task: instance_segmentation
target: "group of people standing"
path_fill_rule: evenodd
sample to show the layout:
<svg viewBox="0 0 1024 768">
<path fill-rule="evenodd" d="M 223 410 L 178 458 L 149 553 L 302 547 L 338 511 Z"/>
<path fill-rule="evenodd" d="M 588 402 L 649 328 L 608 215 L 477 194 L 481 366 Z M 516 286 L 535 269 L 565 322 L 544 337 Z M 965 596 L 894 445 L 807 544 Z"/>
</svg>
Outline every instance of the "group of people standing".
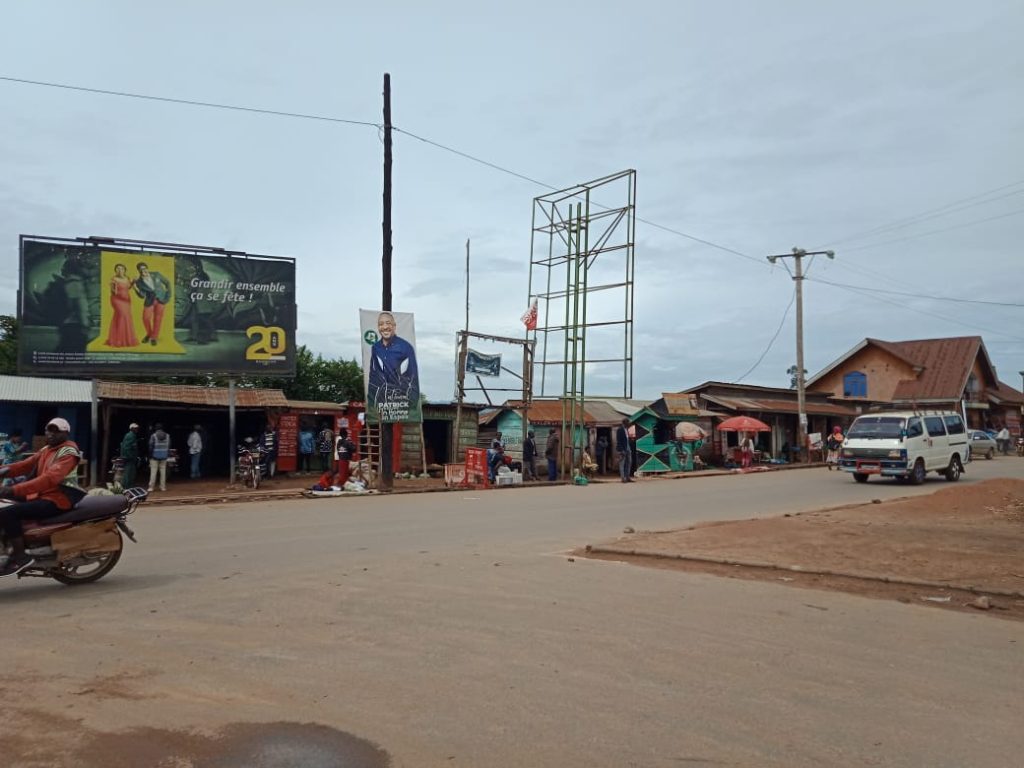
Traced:
<svg viewBox="0 0 1024 768">
<path fill-rule="evenodd" d="M 148 491 L 153 492 L 157 486 L 162 492 L 167 490 L 168 463 L 172 455 L 172 446 L 171 437 L 160 422 L 155 423 L 147 442 L 143 443 L 139 435 L 140 425 L 132 421 L 119 446 L 119 454 L 123 461 L 121 484 L 124 488 L 134 487 L 140 464 L 147 459 L 149 468 Z M 206 441 L 205 429 L 199 424 L 195 424 L 186 441 L 189 457 L 189 471 L 191 479 L 199 479 L 201 475 L 201 463 Z"/>
<path fill-rule="evenodd" d="M 615 431 L 614 442 L 616 460 L 622 482 L 631 482 L 636 470 L 634 463 L 634 442 L 629 430 L 629 420 L 624 418 Z M 581 464 L 585 472 L 597 472 L 604 475 L 609 445 L 609 441 L 604 435 L 600 435 L 595 442 L 596 462 L 591 456 L 589 448 L 584 448 L 581 455 Z M 550 429 L 546 439 L 544 457 L 547 464 L 547 480 L 554 483 L 558 478 L 558 469 L 561 447 L 559 429 Z M 534 431 L 529 429 L 523 445 L 523 468 L 525 480 L 538 480 L 536 462 L 540 455 Z"/>
</svg>

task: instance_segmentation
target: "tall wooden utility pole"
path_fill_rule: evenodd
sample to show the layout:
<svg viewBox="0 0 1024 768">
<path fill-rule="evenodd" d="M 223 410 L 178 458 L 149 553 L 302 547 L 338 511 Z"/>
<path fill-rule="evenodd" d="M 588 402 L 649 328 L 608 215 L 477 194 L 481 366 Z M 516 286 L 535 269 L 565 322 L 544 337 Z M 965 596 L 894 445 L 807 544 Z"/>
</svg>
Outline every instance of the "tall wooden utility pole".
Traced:
<svg viewBox="0 0 1024 768">
<path fill-rule="evenodd" d="M 383 86 L 384 154 L 383 212 L 382 297 L 381 310 L 392 311 L 392 223 L 391 218 L 392 202 L 392 129 L 390 75 L 385 72 Z M 380 432 L 380 470 L 378 486 L 382 490 L 392 490 L 394 475 L 392 458 L 393 448 L 394 428 L 392 423 L 384 423 L 377 412 Z"/>
<path fill-rule="evenodd" d="M 806 256 L 823 255 L 830 259 L 834 259 L 835 254 L 832 250 L 808 252 L 795 246 L 790 254 L 771 255 L 767 257 L 768 261 L 773 264 L 779 259 L 786 258 L 794 258 L 795 268 L 792 278 L 795 282 L 796 300 L 796 376 L 798 400 L 798 443 L 801 453 L 801 457 L 808 457 L 807 430 L 808 425 L 805 404 L 805 386 L 803 344 L 803 304 L 802 283 L 805 278 L 802 266 L 802 259 Z"/>
</svg>

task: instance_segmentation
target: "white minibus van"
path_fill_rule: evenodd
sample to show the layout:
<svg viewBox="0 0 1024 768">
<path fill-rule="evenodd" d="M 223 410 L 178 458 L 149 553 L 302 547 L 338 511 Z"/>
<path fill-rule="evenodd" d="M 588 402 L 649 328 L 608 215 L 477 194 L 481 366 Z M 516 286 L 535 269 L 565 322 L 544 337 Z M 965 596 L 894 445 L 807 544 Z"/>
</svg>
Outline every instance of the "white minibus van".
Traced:
<svg viewBox="0 0 1024 768">
<path fill-rule="evenodd" d="M 923 482 L 927 472 L 937 472 L 950 481 L 958 480 L 968 459 L 968 432 L 960 414 L 953 412 L 923 411 L 903 412 L 896 411 L 867 414 L 858 417 L 848 431 L 840 453 L 839 469 L 852 473 L 857 482 L 864 483 L 873 474 L 892 477 L 915 484 Z"/>
</svg>

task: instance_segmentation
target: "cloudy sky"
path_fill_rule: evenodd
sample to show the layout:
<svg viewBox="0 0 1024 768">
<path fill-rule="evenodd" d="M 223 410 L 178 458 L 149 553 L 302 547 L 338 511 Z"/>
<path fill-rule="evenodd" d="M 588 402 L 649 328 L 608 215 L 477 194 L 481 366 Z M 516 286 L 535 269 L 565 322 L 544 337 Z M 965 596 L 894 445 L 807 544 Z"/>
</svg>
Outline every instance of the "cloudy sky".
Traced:
<svg viewBox="0 0 1024 768">
<path fill-rule="evenodd" d="M 837 259 L 814 261 L 805 290 L 806 366 L 812 374 L 868 335 L 890 340 L 981 334 L 1004 381 L 1019 387 L 1024 366 L 1024 278 L 1020 245 L 1024 231 L 1024 6 L 1018 0 L 827 3 L 796 1 L 655 2 L 365 3 L 205 0 L 155 4 L 112 0 L 40 1 L 5 5 L 0 76 L 379 123 L 383 72 L 391 72 L 396 127 L 560 189 L 631 167 L 638 171 L 638 216 L 636 239 L 636 396 L 647 398 L 712 379 L 784 386 L 795 359 L 793 285 L 783 266 L 769 267 L 763 256 L 792 248 L 834 247 Z M 106 235 L 217 246 L 297 258 L 300 342 L 330 357 L 359 355 L 358 308 L 380 306 L 382 143 L 377 127 L 186 106 L 0 81 L 0 252 L 4 261 L 0 313 L 14 312 L 19 233 L 62 236 Z M 472 240 L 471 327 L 479 332 L 518 337 L 526 304 L 532 199 L 548 189 L 399 133 L 394 138 L 394 309 L 415 313 L 424 389 L 435 400 L 453 393 L 454 333 L 463 325 L 465 240 Z"/>
</svg>

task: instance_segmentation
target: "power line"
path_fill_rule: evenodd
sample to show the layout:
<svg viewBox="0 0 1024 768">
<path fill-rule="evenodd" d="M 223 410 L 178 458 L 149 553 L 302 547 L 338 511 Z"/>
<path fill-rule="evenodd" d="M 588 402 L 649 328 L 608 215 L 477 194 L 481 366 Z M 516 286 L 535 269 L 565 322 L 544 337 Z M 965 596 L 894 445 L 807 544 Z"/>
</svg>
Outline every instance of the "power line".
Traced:
<svg viewBox="0 0 1024 768">
<path fill-rule="evenodd" d="M 438 142 L 395 126 L 395 130 L 436 148 L 443 150 L 498 171 L 545 188 L 552 191 L 559 191 L 559 188 L 545 182 L 533 178 Z M 762 260 L 731 248 L 714 242 L 637 216 L 636 221 L 641 222 L 650 226 L 710 247 L 738 256 L 756 263 L 760 266 L 765 265 Z M 608 208 L 598 203 L 593 203 L 599 207 Z"/>
<path fill-rule="evenodd" d="M 90 93 L 185 105 L 302 119 L 383 128 L 380 123 L 339 118 L 328 116 L 249 107 L 212 102 L 208 102 L 94 88 L 73 85 L 0 76 L 2 81 Z"/>
<path fill-rule="evenodd" d="M 1017 341 L 1024 342 L 1024 338 L 1014 336 L 998 330 L 978 325 L 965 323 L 957 320 L 930 312 L 913 308 L 903 303 L 874 295 L 868 290 L 843 286 L 844 285 L 835 284 L 842 290 L 855 293 L 880 302 L 892 305 L 901 309 L 955 324 L 974 330 L 980 330 L 999 335 Z"/>
<path fill-rule="evenodd" d="M 862 286 L 852 285 L 834 282 L 820 278 L 808 278 L 808 280 L 836 287 L 853 289 L 870 292 L 881 293 L 899 296 L 949 302 L 1018 308 L 1024 308 L 1024 303 L 1002 302 L 986 300 L 977 300 L 912 293 Z"/>
<path fill-rule="evenodd" d="M 924 237 L 956 230 L 1017 215 L 1024 213 L 1024 208 L 995 216 L 966 222 L 948 227 L 915 234 L 882 242 L 852 247 L 844 249 L 844 253 L 846 253 L 874 248 Z"/>
<path fill-rule="evenodd" d="M 901 228 L 917 221 L 931 218 L 944 212 L 954 212 L 950 210 L 962 204 L 988 197 L 992 194 L 1016 187 L 1024 184 L 1024 179 L 977 194 L 956 200 L 939 207 L 930 209 L 901 219 L 831 241 L 830 247 L 853 240 L 860 239 L 889 230 Z M 1018 191 L 977 203 L 974 205 L 982 205 L 1009 196 L 1022 193 Z M 973 207 L 973 205 L 967 205 L 962 208 Z"/>
<path fill-rule="evenodd" d="M 0 76 L 1 81 L 82 92 L 184 105 L 228 110 L 345 124 L 375 127 L 380 131 L 383 127 L 381 123 L 348 119 L 305 113 L 299 113 L 218 103 L 158 96 L 153 95 L 78 86 L 68 84 Z M 426 144 L 552 191 L 558 191 L 559 188 L 534 178 L 398 127 L 393 125 L 392 129 Z M 648 220 L 637 217 L 637 221 L 690 240 L 744 258 L 762 266 L 761 260 L 715 242 Z"/>
<path fill-rule="evenodd" d="M 780 334 L 795 300 L 796 296 L 795 287 L 793 293 L 784 313 L 777 329 L 763 352 L 751 368 L 733 382 L 738 384 L 755 370 L 759 366 L 774 344 Z"/>
</svg>

